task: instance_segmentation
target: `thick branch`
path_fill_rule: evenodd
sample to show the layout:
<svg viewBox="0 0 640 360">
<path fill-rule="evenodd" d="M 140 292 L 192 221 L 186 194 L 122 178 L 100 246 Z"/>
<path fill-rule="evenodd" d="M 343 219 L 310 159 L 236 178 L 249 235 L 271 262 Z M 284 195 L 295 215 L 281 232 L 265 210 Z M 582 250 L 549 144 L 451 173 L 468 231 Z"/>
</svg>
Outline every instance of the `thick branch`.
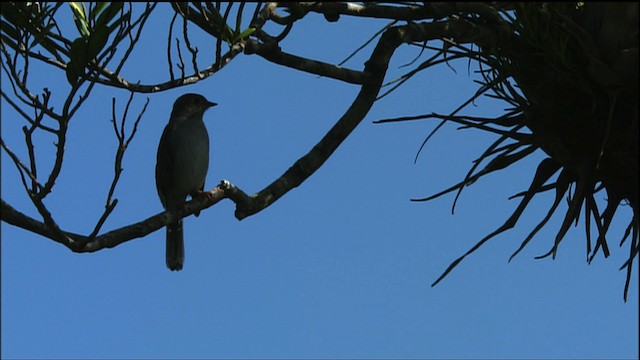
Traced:
<svg viewBox="0 0 640 360">
<path fill-rule="evenodd" d="M 398 20 L 420 20 L 433 18 L 436 14 L 432 5 L 426 6 L 392 6 L 378 5 L 370 3 L 366 3 L 362 4 L 346 2 L 313 2 L 307 7 L 309 11 L 321 13 L 330 19 L 336 15 L 345 15 L 369 18 L 376 18 Z"/>
<path fill-rule="evenodd" d="M 375 101 L 381 87 L 392 55 L 401 44 L 416 41 L 424 41 L 430 39 L 444 37 L 451 28 L 442 24 L 434 23 L 432 24 L 414 24 L 390 28 L 382 35 L 365 67 L 363 84 L 360 92 L 350 107 L 328 133 L 313 147 L 311 151 L 302 157 L 279 178 L 262 190 L 248 198 L 243 198 L 243 203 L 237 203 L 236 218 L 242 219 L 258 212 L 272 204 L 289 191 L 298 186 L 322 166 L 344 140 L 365 117 Z"/>
<path fill-rule="evenodd" d="M 176 218 L 169 213 L 164 212 L 157 214 L 136 223 L 99 235 L 94 238 L 62 230 L 55 231 L 47 224 L 22 213 L 0 198 L 1 205 L 0 210 L 0 220 L 63 244 L 71 250 L 78 253 L 93 252 L 106 248 L 111 248 L 128 241 L 145 236 L 165 226 Z M 234 187 L 227 182 L 225 186 L 221 185 L 209 191 L 206 195 L 187 202 L 176 215 L 181 218 L 188 216 L 214 205 L 226 197 L 225 190 Z"/>
<path fill-rule="evenodd" d="M 483 20 L 499 23 L 503 21 L 500 15 L 493 6 L 479 2 L 426 2 L 421 5 L 408 5 L 390 6 L 371 3 L 366 2 L 362 4 L 347 2 L 312 2 L 302 5 L 306 10 L 321 13 L 330 21 L 336 21 L 338 15 L 343 15 L 368 18 L 376 18 L 402 21 L 435 20 L 445 18 L 450 16 L 468 13 L 479 14 Z"/>
<path fill-rule="evenodd" d="M 271 62 L 291 68 L 306 72 L 339 80 L 349 83 L 358 84 L 362 84 L 366 81 L 363 72 L 352 70 L 335 65 L 290 54 L 284 52 L 274 43 L 261 44 L 256 41 L 248 41 L 245 51 L 246 54 L 257 54 Z"/>
<path fill-rule="evenodd" d="M 0 214 L 0 219 L 10 224 L 40 235 L 58 242 L 56 233 L 48 226 L 43 222 L 39 221 L 24 214 L 14 208 L 3 200 L 0 199 L 1 203 Z M 76 234 L 67 232 L 66 235 L 72 238 L 80 238 L 83 236 Z"/>
</svg>

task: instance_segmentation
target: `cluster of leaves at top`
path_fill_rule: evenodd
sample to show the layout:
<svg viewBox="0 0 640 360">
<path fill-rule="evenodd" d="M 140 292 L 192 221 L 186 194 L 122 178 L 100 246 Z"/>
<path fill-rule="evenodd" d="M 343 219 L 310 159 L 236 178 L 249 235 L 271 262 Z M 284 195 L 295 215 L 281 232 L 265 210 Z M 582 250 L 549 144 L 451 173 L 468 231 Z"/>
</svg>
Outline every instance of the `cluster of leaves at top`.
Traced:
<svg viewBox="0 0 640 360">
<path fill-rule="evenodd" d="M 528 190 L 515 196 L 523 197 L 518 207 L 503 225 L 480 241 L 465 254 L 452 263 L 434 285 L 447 275 L 460 261 L 490 239 L 514 226 L 533 197 L 543 192 L 555 190 L 555 199 L 545 217 L 524 240 L 512 257 L 519 253 L 548 221 L 566 195 L 568 208 L 550 251 L 538 258 L 556 255 L 560 243 L 573 223 L 577 224 L 583 208 L 588 262 L 592 261 L 600 250 L 606 258 L 610 253 L 606 235 L 619 205 L 626 204 L 632 208 L 633 216 L 621 240 L 621 247 L 632 233 L 629 256 L 621 268 L 628 270 L 624 294 L 626 299 L 633 261 L 639 249 L 638 192 L 638 4 L 552 3 L 520 3 L 501 13 L 510 25 L 510 31 L 468 57 L 480 58 L 480 64 L 489 66 L 482 70 L 482 91 L 491 90 L 494 96 L 514 106 L 506 115 L 491 119 L 474 119 L 450 116 L 442 118 L 497 134 L 501 137 L 485 151 L 463 181 L 440 193 L 422 200 L 428 200 L 454 190 L 460 191 L 483 175 L 508 167 L 540 148 L 549 156 L 540 163 Z M 606 190 L 607 205 L 603 212 L 598 208 L 594 194 Z M 473 174 L 474 169 L 489 156 L 495 156 L 483 170 Z M 597 238 L 594 245 L 591 240 L 591 221 L 597 226 Z M 526 127 L 531 133 L 519 132 Z"/>
</svg>

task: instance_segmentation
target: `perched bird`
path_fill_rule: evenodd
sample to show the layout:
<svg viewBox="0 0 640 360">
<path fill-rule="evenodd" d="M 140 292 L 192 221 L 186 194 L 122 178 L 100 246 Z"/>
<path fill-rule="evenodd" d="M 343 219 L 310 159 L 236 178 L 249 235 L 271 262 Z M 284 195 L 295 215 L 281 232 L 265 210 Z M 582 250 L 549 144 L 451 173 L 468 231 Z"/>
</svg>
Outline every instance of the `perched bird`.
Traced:
<svg viewBox="0 0 640 360">
<path fill-rule="evenodd" d="M 209 163 L 209 136 L 203 120 L 204 111 L 218 104 L 209 101 L 200 94 L 186 94 L 179 97 L 175 102 L 168 122 L 162 134 L 158 147 L 155 177 L 158 194 L 163 207 L 172 213 L 182 207 L 188 195 L 195 196 L 198 192 L 203 190 Z M 183 224 L 181 219 L 177 219 L 172 223 L 166 226 L 166 265 L 171 270 L 181 270 L 184 262 Z"/>
</svg>

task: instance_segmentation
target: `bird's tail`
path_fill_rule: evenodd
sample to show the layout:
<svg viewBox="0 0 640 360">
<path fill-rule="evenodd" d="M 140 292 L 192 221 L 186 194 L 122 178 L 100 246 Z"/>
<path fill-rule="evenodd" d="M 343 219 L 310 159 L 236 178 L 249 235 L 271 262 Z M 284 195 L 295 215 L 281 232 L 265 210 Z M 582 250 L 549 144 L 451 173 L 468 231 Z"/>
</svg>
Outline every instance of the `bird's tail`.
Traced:
<svg viewBox="0 0 640 360">
<path fill-rule="evenodd" d="M 167 225 L 166 230 L 167 230 L 166 237 L 166 263 L 168 268 L 173 271 L 182 269 L 184 261 L 184 250 L 183 227 L 182 219 L 173 224 Z"/>
</svg>

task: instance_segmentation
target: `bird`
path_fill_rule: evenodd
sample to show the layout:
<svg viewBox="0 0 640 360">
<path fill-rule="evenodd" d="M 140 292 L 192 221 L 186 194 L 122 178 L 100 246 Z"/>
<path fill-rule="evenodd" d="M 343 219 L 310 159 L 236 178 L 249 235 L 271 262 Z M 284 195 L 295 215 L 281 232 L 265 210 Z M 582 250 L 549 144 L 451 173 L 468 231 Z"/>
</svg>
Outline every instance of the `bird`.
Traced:
<svg viewBox="0 0 640 360">
<path fill-rule="evenodd" d="M 177 271 L 182 269 L 184 262 L 184 244 L 182 220 L 174 213 L 184 205 L 188 194 L 193 198 L 199 193 L 203 191 L 209 164 L 209 136 L 203 120 L 203 115 L 208 109 L 217 105 L 199 94 L 188 93 L 181 96 L 175 101 L 168 123 L 164 129 L 158 145 L 155 174 L 157 192 L 164 209 L 172 213 L 174 220 L 166 226 L 166 265 L 172 271 Z"/>
</svg>

